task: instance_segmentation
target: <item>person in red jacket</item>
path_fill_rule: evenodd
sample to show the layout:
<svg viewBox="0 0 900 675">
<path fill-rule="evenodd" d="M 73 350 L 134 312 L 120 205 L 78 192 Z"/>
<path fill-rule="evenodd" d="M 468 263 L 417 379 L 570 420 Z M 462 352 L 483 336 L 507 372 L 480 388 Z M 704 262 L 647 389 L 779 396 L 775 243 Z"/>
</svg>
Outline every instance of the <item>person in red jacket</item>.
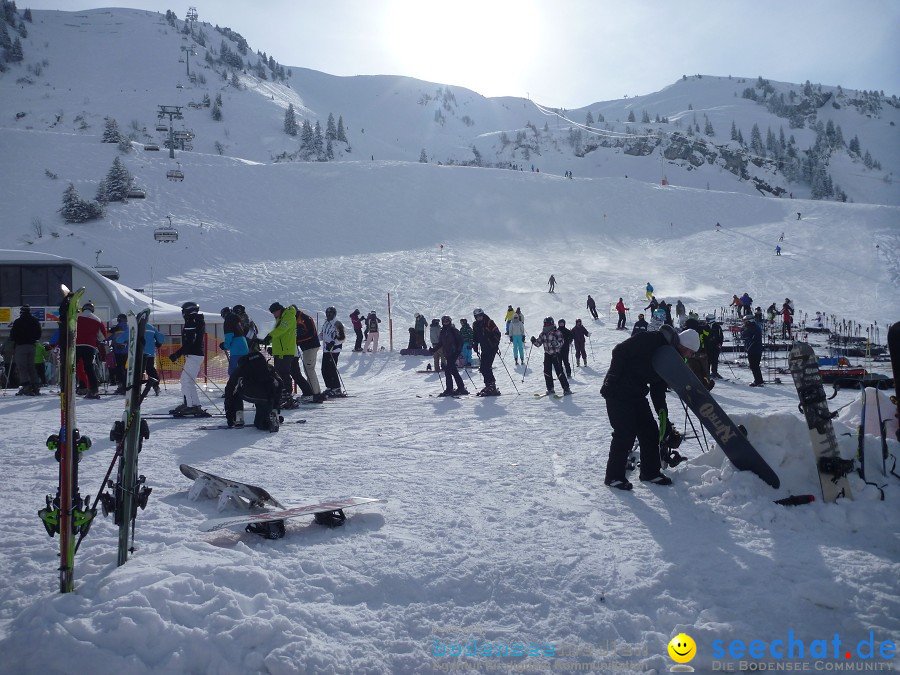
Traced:
<svg viewBox="0 0 900 675">
<path fill-rule="evenodd" d="M 620 297 L 615 307 L 618 313 L 617 330 L 626 330 L 626 313 L 629 309 L 624 304 L 623 299 L 624 298 Z"/>
<path fill-rule="evenodd" d="M 100 398 L 98 391 L 98 383 L 94 363 L 98 350 L 99 345 L 104 343 L 107 337 L 107 331 L 103 322 L 93 313 L 95 308 L 91 301 L 83 305 L 82 310 L 77 319 L 76 328 L 76 361 L 83 369 L 88 381 L 88 392 L 85 398 L 94 399 Z"/>
<path fill-rule="evenodd" d="M 782 316 L 783 320 L 782 329 L 782 339 L 793 339 L 792 336 L 793 310 L 789 303 L 785 302 L 782 309 Z"/>
</svg>

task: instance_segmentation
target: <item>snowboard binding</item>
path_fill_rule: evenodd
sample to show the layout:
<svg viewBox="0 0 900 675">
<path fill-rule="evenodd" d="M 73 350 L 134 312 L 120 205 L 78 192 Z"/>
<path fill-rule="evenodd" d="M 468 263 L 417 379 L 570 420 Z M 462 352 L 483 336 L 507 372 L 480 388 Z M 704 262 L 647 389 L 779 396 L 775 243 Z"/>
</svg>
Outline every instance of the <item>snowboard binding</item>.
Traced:
<svg viewBox="0 0 900 675">
<path fill-rule="evenodd" d="M 317 524 L 332 528 L 340 526 L 344 524 L 346 517 L 342 509 L 331 511 L 318 512 L 314 514 L 314 520 Z"/>
<path fill-rule="evenodd" d="M 839 457 L 834 457 L 826 456 L 819 459 L 819 471 L 832 476 L 832 482 L 836 482 L 848 475 L 854 470 L 855 460 L 851 459 L 847 460 Z"/>
<path fill-rule="evenodd" d="M 251 533 L 260 535 L 267 539 L 273 540 L 282 538 L 285 534 L 285 527 L 284 520 L 275 520 L 275 521 L 252 523 L 246 526 L 245 531 Z"/>
</svg>

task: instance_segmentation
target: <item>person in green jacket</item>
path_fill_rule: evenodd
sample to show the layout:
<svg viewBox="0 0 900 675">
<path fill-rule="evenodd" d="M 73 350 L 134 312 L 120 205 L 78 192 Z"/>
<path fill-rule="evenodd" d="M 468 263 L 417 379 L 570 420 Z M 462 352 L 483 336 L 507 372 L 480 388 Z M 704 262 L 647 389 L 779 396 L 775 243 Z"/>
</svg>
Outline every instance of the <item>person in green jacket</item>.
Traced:
<svg viewBox="0 0 900 675">
<path fill-rule="evenodd" d="M 46 364 L 49 360 L 49 346 L 37 341 L 35 344 L 35 367 L 42 385 L 46 386 L 48 382 L 46 370 Z"/>
<path fill-rule="evenodd" d="M 282 408 L 295 407 L 289 384 L 292 378 L 304 396 L 313 396 L 313 389 L 304 378 L 299 363 L 296 342 L 296 310 L 292 306 L 286 308 L 278 302 L 273 302 L 268 309 L 276 319 L 276 325 L 264 338 L 263 343 L 271 346 L 271 350 L 274 360 L 275 371 L 284 384 Z"/>
</svg>

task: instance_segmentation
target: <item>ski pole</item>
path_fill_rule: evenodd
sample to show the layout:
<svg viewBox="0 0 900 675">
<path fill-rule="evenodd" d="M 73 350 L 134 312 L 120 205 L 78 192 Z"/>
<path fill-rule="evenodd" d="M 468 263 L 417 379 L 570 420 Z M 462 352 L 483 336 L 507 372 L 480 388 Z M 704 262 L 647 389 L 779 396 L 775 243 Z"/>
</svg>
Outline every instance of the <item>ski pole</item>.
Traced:
<svg viewBox="0 0 900 675">
<path fill-rule="evenodd" d="M 528 364 L 530 360 L 530 356 L 534 346 L 533 342 L 529 349 L 528 356 L 526 360 L 525 369 L 523 372 L 523 376 L 521 382 L 524 383 L 525 379 L 525 375 L 527 372 Z"/>
<path fill-rule="evenodd" d="M 687 406 L 683 400 L 679 399 L 681 402 L 686 416 L 686 420 L 690 423 L 694 436 L 694 438 L 698 438 L 698 445 L 700 437 L 694 425 Z M 701 449 L 704 453 L 709 451 L 708 443 L 705 432 L 705 428 L 701 424 L 701 429 L 703 433 L 703 445 L 701 445 Z"/>
<path fill-rule="evenodd" d="M 595 361 L 594 354 L 592 346 L 592 342 L 590 336 L 591 335 L 588 335 L 589 345 L 591 353 L 591 361 L 593 362 Z"/>
<path fill-rule="evenodd" d="M 348 392 L 346 389 L 343 381 L 334 358 L 333 352 L 328 352 L 331 358 L 334 369 L 336 374 L 337 374 L 341 389 L 346 395 Z"/>
<path fill-rule="evenodd" d="M 209 401 L 211 405 L 213 405 L 220 414 L 224 414 L 224 413 L 206 391 L 205 389 L 201 388 L 197 382 L 196 378 L 192 377 L 190 373 L 186 373 L 183 368 L 182 374 L 187 375 L 194 384 L 198 390 L 202 392 Z"/>
<path fill-rule="evenodd" d="M 500 352 L 498 347 L 496 350 L 497 354 L 500 358 L 500 360 L 504 367 L 517 393 L 519 396 L 519 392 L 512 377 L 510 372 L 507 367 Z"/>
</svg>

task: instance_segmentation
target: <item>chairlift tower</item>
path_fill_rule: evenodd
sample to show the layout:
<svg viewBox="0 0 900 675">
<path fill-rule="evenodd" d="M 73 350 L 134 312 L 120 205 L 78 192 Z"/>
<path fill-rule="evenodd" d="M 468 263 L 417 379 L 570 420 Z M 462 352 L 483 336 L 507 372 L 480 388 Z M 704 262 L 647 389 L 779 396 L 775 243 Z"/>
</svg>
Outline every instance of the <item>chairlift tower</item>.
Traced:
<svg viewBox="0 0 900 675">
<path fill-rule="evenodd" d="M 169 159 L 175 159 L 174 149 L 175 145 L 174 138 L 173 120 L 178 120 L 183 119 L 182 106 L 174 106 L 158 105 L 158 119 L 162 120 L 165 116 L 169 118 L 169 140 L 168 144 L 169 150 Z"/>
</svg>

